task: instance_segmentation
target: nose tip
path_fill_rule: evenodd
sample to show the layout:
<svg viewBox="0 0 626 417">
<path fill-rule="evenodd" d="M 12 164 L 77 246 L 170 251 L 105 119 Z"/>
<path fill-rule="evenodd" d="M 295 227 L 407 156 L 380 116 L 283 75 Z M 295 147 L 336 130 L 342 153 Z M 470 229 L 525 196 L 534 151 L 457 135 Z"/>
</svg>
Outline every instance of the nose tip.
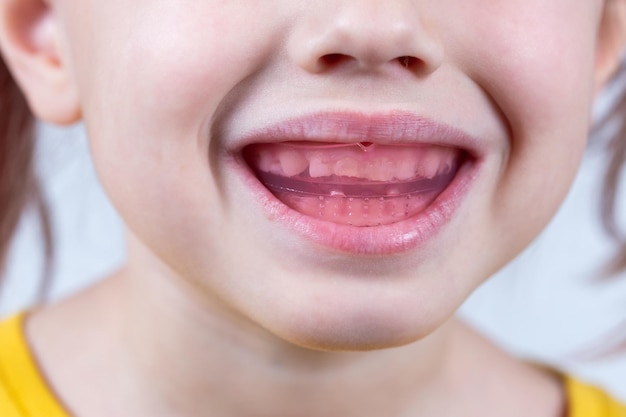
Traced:
<svg viewBox="0 0 626 417">
<path fill-rule="evenodd" d="M 394 9 L 395 13 L 390 13 L 389 9 L 370 8 L 368 13 L 363 7 L 346 8 L 331 18 L 311 18 L 300 26 L 290 40 L 290 51 L 293 58 L 302 68 L 313 73 L 318 73 L 341 66 L 352 67 L 364 71 L 374 71 L 386 66 L 395 65 L 423 75 L 431 74 L 440 66 L 444 58 L 444 50 L 437 36 L 425 27 L 417 11 Z M 393 1 L 387 5 L 392 8 Z"/>
</svg>

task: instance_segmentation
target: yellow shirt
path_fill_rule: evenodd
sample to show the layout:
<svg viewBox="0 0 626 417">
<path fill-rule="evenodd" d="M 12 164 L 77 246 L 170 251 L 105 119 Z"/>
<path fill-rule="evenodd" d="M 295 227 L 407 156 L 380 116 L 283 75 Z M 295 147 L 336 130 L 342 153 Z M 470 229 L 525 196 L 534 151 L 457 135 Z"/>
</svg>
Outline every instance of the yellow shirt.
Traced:
<svg viewBox="0 0 626 417">
<path fill-rule="evenodd" d="M 20 314 L 0 323 L 0 417 L 71 417 L 47 385 L 32 356 L 22 330 L 22 323 L 24 315 Z M 568 401 L 568 417 L 626 417 L 626 407 L 621 405 L 601 391 L 570 378 L 565 377 L 565 384 Z"/>
</svg>

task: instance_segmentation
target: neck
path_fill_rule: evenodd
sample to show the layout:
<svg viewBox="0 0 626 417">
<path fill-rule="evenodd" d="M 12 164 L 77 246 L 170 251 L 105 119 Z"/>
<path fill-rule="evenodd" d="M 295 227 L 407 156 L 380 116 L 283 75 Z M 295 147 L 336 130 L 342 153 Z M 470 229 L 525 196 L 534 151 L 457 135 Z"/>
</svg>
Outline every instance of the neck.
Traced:
<svg viewBox="0 0 626 417">
<path fill-rule="evenodd" d="M 360 416 L 401 415 L 408 409 L 430 408 L 443 391 L 447 348 L 448 326 L 444 326 L 424 340 L 407 346 L 370 352 L 318 352 L 296 346 L 276 337 L 214 300 L 207 300 L 200 292 L 170 272 L 161 270 L 146 274 L 145 264 L 137 274 L 132 264 L 117 277 L 118 294 L 123 293 L 121 307 L 117 312 L 133 374 L 140 385 L 153 395 L 153 401 L 165 402 L 158 410 L 175 410 L 175 415 L 266 416 L 314 416 L 327 415 Z"/>
</svg>

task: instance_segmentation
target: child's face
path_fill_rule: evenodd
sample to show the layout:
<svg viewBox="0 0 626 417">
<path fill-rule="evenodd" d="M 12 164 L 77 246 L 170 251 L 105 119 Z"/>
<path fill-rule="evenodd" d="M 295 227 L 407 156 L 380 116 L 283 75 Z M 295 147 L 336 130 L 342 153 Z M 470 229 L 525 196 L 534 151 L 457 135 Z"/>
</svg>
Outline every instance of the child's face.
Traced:
<svg viewBox="0 0 626 417">
<path fill-rule="evenodd" d="M 451 315 L 471 291 L 530 242 L 552 216 L 567 191 L 585 146 L 594 84 L 595 47 L 602 11 L 601 0 L 401 0 L 397 1 L 191 0 L 57 0 L 58 10 L 67 24 L 69 51 L 97 167 L 107 192 L 137 239 L 157 255 L 134 259 L 147 268 L 162 262 L 170 271 L 205 288 L 204 297 L 225 311 L 234 311 L 292 342 L 319 348 L 368 348 L 396 345 L 424 337 Z M 433 143 L 441 144 L 460 166 L 454 179 L 426 210 L 400 220 L 378 212 L 388 225 L 347 226 L 351 201 L 336 193 L 315 197 L 325 204 L 338 204 L 340 213 L 288 209 L 260 183 L 240 154 L 249 143 L 289 141 L 340 142 L 374 142 L 399 159 L 389 141 L 412 147 L 424 141 L 422 152 L 433 151 Z M 361 222 L 369 199 L 355 198 Z M 270 145 L 266 159 L 281 153 Z M 322 158 L 333 158 L 333 151 L 321 150 Z"/>
</svg>

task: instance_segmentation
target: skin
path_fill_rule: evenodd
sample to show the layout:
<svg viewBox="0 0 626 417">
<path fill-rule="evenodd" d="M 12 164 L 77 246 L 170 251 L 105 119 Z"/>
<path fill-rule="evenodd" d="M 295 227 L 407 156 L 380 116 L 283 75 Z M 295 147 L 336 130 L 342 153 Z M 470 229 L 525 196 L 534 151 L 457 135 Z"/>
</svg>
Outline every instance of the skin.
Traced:
<svg viewBox="0 0 626 417">
<path fill-rule="evenodd" d="M 35 113 L 54 123 L 85 122 L 100 180 L 128 226 L 129 258 L 124 268 L 96 287 L 54 307 L 39 310 L 29 319 L 28 330 L 34 351 L 57 393 L 77 416 L 124 415 L 181 416 L 402 415 L 561 415 L 563 399 L 558 379 L 509 358 L 450 317 L 474 289 L 520 251 L 542 230 L 566 194 L 584 149 L 594 93 L 612 72 L 622 46 L 622 1 L 578 0 L 478 0 L 352 1 L 274 1 L 258 3 L 241 0 L 129 1 L 9 0 L 0 6 L 3 22 L 0 45 Z M 227 161 L 237 137 L 268 122 L 327 109 L 377 113 L 404 110 L 450 124 L 478 138 L 487 150 L 472 188 L 448 225 L 425 246 L 386 258 L 348 255 L 312 245 L 268 218 Z M 324 66 L 323 56 L 342 53 L 344 60 Z M 416 64 L 404 69 L 396 58 L 414 56 Z"/>
</svg>

